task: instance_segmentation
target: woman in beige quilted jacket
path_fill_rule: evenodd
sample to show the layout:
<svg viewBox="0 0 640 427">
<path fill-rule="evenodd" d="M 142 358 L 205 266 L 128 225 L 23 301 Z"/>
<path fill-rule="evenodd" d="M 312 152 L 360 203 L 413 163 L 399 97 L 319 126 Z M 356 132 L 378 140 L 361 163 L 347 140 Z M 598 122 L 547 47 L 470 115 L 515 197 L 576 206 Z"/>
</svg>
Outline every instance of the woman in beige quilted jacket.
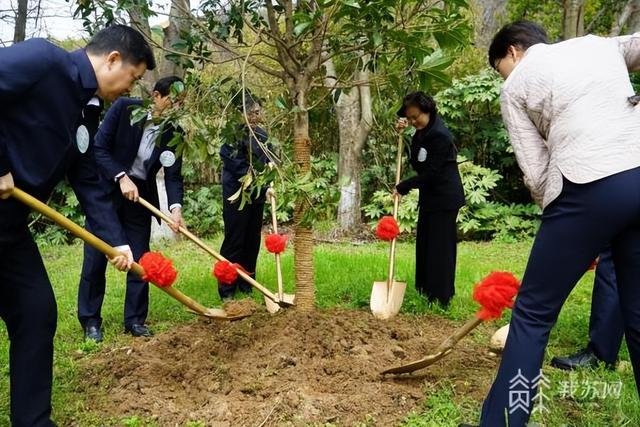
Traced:
<svg viewBox="0 0 640 427">
<path fill-rule="evenodd" d="M 497 376 L 483 405 L 481 426 L 525 426 L 530 414 L 541 401 L 535 399 L 537 389 L 547 387 L 541 368 L 549 334 L 569 293 L 601 249 L 611 242 L 616 270 L 626 337 L 639 391 L 640 361 L 640 107 L 635 107 L 627 99 L 634 94 L 627 72 L 640 70 L 640 34 L 611 38 L 587 36 L 548 45 L 544 30 L 537 24 L 521 21 L 504 26 L 495 36 L 489 50 L 489 62 L 505 79 L 501 97 L 502 113 L 518 163 L 533 197 L 543 208 L 541 225 L 536 236 L 512 315 L 510 330 Z"/>
</svg>

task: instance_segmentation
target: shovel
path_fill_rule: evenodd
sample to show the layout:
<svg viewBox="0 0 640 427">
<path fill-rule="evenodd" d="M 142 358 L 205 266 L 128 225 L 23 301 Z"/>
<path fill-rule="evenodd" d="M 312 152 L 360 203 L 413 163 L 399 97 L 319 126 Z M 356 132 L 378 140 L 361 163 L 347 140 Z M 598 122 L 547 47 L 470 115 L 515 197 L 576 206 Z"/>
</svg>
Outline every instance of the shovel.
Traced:
<svg viewBox="0 0 640 427">
<path fill-rule="evenodd" d="M 503 271 L 495 271 L 490 273 L 474 286 L 473 299 L 481 304 L 481 309 L 469 320 L 444 341 L 440 345 L 434 352 L 422 359 L 382 371 L 382 374 L 398 374 L 412 372 L 429 366 L 451 353 L 455 345 L 464 337 L 484 321 L 499 319 L 505 309 L 513 307 L 514 301 L 521 283 L 512 273 Z M 505 341 L 508 330 L 505 334 Z"/>
<path fill-rule="evenodd" d="M 388 276 L 387 281 L 381 282 L 374 282 L 370 299 L 370 307 L 374 317 L 384 320 L 390 319 L 398 313 L 402 304 L 406 288 L 406 282 L 398 282 L 394 280 L 395 251 L 396 247 L 396 239 L 394 238 L 391 242 L 389 260 Z M 399 135 L 396 162 L 396 177 L 395 182 L 396 186 L 400 182 L 401 170 L 403 140 L 402 135 Z M 393 218 L 397 220 L 397 216 L 399 204 L 399 195 L 394 192 Z"/>
<path fill-rule="evenodd" d="M 10 195 L 53 221 L 84 241 L 88 244 L 109 257 L 113 257 L 121 255 L 121 253 L 88 231 L 76 224 L 48 206 L 30 195 L 15 187 Z M 182 293 L 173 287 L 158 287 L 163 291 L 184 305 L 191 311 L 197 314 L 208 318 L 226 320 L 235 320 L 248 316 L 246 315 L 230 316 L 222 309 L 207 308 Z M 145 273 L 141 265 L 137 263 L 133 263 L 130 270 L 142 277 Z"/>
<path fill-rule="evenodd" d="M 245 280 L 265 296 L 273 304 L 267 304 L 267 310 L 274 313 L 273 308 L 283 306 L 292 305 L 293 302 L 289 303 L 279 300 L 278 297 L 254 279 L 241 269 L 237 269 L 238 274 Z M 178 230 L 202 249 L 219 261 L 227 261 L 227 259 L 204 243 L 204 242 L 184 227 L 180 226 Z M 166 222 L 173 225 L 174 224 L 173 220 L 161 211 L 144 199 L 139 196 L 138 202 L 154 214 Z"/>
<path fill-rule="evenodd" d="M 294 305 L 295 295 L 287 294 L 283 293 L 283 282 L 281 264 L 280 253 L 275 254 L 278 291 L 278 298 L 280 302 L 289 305 Z M 271 210 L 273 233 L 278 234 L 276 211 L 276 200 L 275 191 L 270 187 L 267 191 L 266 195 L 270 202 Z M 265 297 L 265 303 L 268 309 L 270 304 L 274 304 Z M 275 311 L 279 310 L 279 306 L 275 306 Z"/>
<path fill-rule="evenodd" d="M 407 373 L 422 369 L 431 365 L 440 360 L 452 352 L 454 346 L 459 341 L 476 327 L 484 321 L 474 316 L 444 341 L 440 345 L 435 351 L 435 352 L 419 360 L 411 362 L 407 364 L 387 369 L 381 372 L 381 374 L 396 374 Z"/>
</svg>

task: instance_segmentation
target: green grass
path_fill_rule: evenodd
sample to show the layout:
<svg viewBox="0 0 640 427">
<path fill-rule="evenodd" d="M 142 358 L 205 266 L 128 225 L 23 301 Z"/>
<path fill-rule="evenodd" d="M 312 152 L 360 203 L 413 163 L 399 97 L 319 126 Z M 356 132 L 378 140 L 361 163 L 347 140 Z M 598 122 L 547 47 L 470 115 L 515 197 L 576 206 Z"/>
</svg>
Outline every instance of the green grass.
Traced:
<svg viewBox="0 0 640 427">
<path fill-rule="evenodd" d="M 102 425 L 153 426 L 155 422 L 134 416 L 109 420 L 96 419 L 87 411 L 86 403 L 76 390 L 79 378 L 77 360 L 99 350 L 101 346 L 84 343 L 76 315 L 77 288 L 83 248 L 79 245 L 44 248 L 43 253 L 57 299 L 59 318 L 55 346 L 53 407 L 55 420 L 62 426 L 74 423 L 81 426 Z M 581 372 L 570 377 L 565 373 L 551 369 L 544 370 L 552 384 L 547 405 L 549 412 L 535 415 L 533 419 L 547 426 L 640 426 L 640 408 L 625 345 L 620 358 L 627 367 L 620 372 L 611 372 L 603 369 Z M 427 303 L 417 295 L 413 285 L 414 258 L 412 242 L 399 243 L 397 259 L 397 279 L 408 283 L 403 312 L 417 315 L 429 313 L 456 320 L 467 320 L 478 307 L 470 298 L 472 285 L 492 270 L 509 270 L 521 278 L 531 242 L 512 244 L 463 242 L 459 247 L 456 294 L 448 311 Z M 383 243 L 318 245 L 315 254 L 316 299 L 319 307 L 367 308 L 372 282 L 386 279 L 388 245 Z M 481 403 L 458 392 L 449 381 L 429 385 L 423 405 L 402 422 L 402 427 L 443 426 L 456 426 L 458 422 L 477 421 Z M 176 245 L 158 245 L 179 267 L 179 289 L 207 306 L 220 305 L 211 271 L 212 259 L 188 242 L 181 242 Z M 551 336 L 547 356 L 567 354 L 586 344 L 593 273 L 587 273 L 571 295 Z M 124 297 L 124 275 L 109 268 L 107 279 L 107 293 L 103 309 L 105 337 L 108 346 L 126 345 L 130 339 L 122 334 L 122 313 Z M 194 318 L 181 307 L 156 289 L 152 289 L 149 322 L 155 332 L 159 333 Z M 586 389 L 588 383 L 622 381 L 623 387 L 619 398 L 602 398 L 577 394 L 571 399 L 562 393 L 562 384 L 570 379 L 581 389 Z M 0 322 L 0 425 L 8 425 L 8 345 L 4 324 Z M 271 257 L 262 252 L 256 274 L 264 283 L 275 283 L 275 270 Z M 284 279 L 288 292 L 293 292 L 293 257 L 290 249 L 283 256 Z M 220 247 L 217 239 L 209 242 L 214 247 Z M 500 325 L 506 322 L 507 314 Z"/>
</svg>

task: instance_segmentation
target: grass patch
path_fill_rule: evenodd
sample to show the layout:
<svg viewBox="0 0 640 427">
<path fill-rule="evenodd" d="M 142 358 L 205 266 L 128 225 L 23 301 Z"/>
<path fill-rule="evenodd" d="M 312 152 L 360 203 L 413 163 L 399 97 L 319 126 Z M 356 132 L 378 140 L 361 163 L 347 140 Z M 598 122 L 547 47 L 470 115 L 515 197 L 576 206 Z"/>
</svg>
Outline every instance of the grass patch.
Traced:
<svg viewBox="0 0 640 427">
<path fill-rule="evenodd" d="M 58 325 L 55 347 L 53 407 L 55 421 L 60 425 L 100 425 L 153 426 L 155 421 L 134 417 L 106 420 L 93 418 L 82 397 L 75 391 L 78 379 L 77 359 L 90 357 L 102 346 L 84 343 L 76 314 L 77 291 L 82 257 L 82 245 L 43 248 L 43 254 L 58 302 Z M 547 412 L 534 415 L 533 419 L 550 426 L 574 425 L 587 426 L 640 426 L 640 408 L 625 344 L 621 353 L 624 369 L 612 372 L 603 369 L 572 375 L 545 367 L 545 372 L 552 384 Z M 415 315 L 431 313 L 455 320 L 467 320 L 478 308 L 470 297 L 473 285 L 491 270 L 509 270 L 521 278 L 531 242 L 507 244 L 466 242 L 459 245 L 456 294 L 447 312 L 436 304 L 429 304 L 416 293 L 414 286 L 414 245 L 405 241 L 398 245 L 396 279 L 407 282 L 407 291 L 402 312 Z M 388 245 L 383 243 L 364 244 L 320 244 L 315 249 L 316 298 L 319 307 L 342 307 L 367 310 L 372 282 L 386 279 Z M 457 392 L 453 383 L 442 382 L 425 389 L 425 402 L 420 410 L 408 415 L 402 426 L 454 426 L 463 421 L 472 422 L 478 418 L 481 403 Z M 173 260 L 179 271 L 177 287 L 206 306 L 220 306 L 214 279 L 210 275 L 213 259 L 188 242 L 180 242 L 174 245 L 162 244 L 154 245 Z M 588 342 L 588 326 L 593 276 L 591 272 L 585 275 L 569 298 L 551 335 L 547 358 L 572 352 Z M 123 307 L 125 287 L 125 276 L 109 267 L 107 277 L 107 292 L 103 308 L 105 340 L 109 346 L 125 346 L 132 338 L 123 335 Z M 159 290 L 152 288 L 148 323 L 157 334 L 194 318 Z M 4 322 L 0 325 L 0 425 L 9 425 L 8 343 Z M 572 380 L 578 389 L 591 382 L 623 382 L 619 398 L 567 394 L 565 382 Z M 262 250 L 256 272 L 260 281 L 270 284 L 276 283 L 275 266 L 271 255 Z M 282 257 L 286 292 L 294 293 L 293 253 L 290 249 Z M 220 239 L 208 241 L 214 247 L 220 247 Z M 205 425 L 195 419 L 189 426 Z M 504 318 L 495 328 L 507 322 Z M 255 292 L 256 301 L 262 300 Z"/>
</svg>

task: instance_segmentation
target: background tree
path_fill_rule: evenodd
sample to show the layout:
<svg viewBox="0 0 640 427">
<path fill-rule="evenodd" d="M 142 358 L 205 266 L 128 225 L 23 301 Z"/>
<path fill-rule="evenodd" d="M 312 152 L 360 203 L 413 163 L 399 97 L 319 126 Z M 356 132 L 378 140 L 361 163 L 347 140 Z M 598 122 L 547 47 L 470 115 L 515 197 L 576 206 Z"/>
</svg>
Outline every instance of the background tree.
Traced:
<svg viewBox="0 0 640 427">
<path fill-rule="evenodd" d="M 466 42 L 468 25 L 462 14 L 467 5 L 464 0 L 433 1 L 409 0 L 379 0 L 360 2 L 355 0 L 265 1 L 228 1 L 210 0 L 201 2 L 197 10 L 188 10 L 179 2 L 173 3 L 178 11 L 190 20 L 191 31 L 183 36 L 179 47 L 186 47 L 186 53 L 175 52 L 176 43 L 170 48 L 182 61 L 182 65 L 189 66 L 196 62 L 205 63 L 218 61 L 217 51 L 224 51 L 229 60 L 238 60 L 282 81 L 286 89 L 286 103 L 292 116 L 293 170 L 292 181 L 298 185 L 290 189 L 298 191 L 293 214 L 296 288 L 300 309 L 310 309 L 314 306 L 313 247 L 312 220 L 314 216 L 314 208 L 306 191 L 313 183 L 311 179 L 311 159 L 312 143 L 309 136 L 309 111 L 314 107 L 310 102 L 313 90 L 324 86 L 323 64 L 330 59 L 339 59 L 342 64 L 354 68 L 360 54 L 370 55 L 369 67 L 380 66 L 397 61 L 404 63 L 407 70 L 426 79 L 433 76 L 425 65 L 426 60 L 439 46 L 448 47 Z M 81 10 L 87 4 L 80 4 Z"/>
<path fill-rule="evenodd" d="M 584 35 L 584 12 L 585 0 L 563 0 L 563 27 L 562 31 L 563 39 L 566 40 L 570 38 L 578 37 Z"/>
<path fill-rule="evenodd" d="M 370 86 L 368 65 L 370 61 L 369 56 L 362 56 L 359 63 L 353 73 L 353 81 L 354 87 L 342 90 L 334 88 L 331 92 L 335 103 L 335 108 L 339 130 L 338 181 L 340 188 L 340 198 L 337 211 L 337 221 L 342 232 L 347 233 L 358 229 L 361 224 L 361 186 L 362 156 L 364 147 L 373 125 L 372 99 Z M 330 88 L 334 86 L 338 79 L 333 59 L 329 59 L 324 64 L 326 72 L 326 85 Z"/>
<path fill-rule="evenodd" d="M 25 40 L 26 30 L 27 13 L 28 5 L 28 0 L 18 0 L 18 5 L 16 13 L 14 34 L 13 41 L 15 43 Z"/>
</svg>

